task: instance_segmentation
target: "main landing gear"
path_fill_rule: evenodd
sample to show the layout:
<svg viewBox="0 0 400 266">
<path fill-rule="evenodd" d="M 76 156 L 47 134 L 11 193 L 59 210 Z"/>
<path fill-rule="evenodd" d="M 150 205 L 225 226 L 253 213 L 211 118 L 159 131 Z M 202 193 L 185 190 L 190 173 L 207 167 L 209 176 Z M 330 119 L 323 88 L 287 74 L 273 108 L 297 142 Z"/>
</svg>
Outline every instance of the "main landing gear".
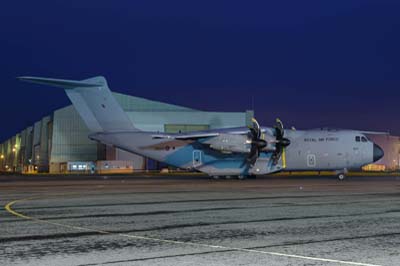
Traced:
<svg viewBox="0 0 400 266">
<path fill-rule="evenodd" d="M 249 179 L 253 179 L 256 177 L 253 175 L 248 176 L 244 175 L 233 176 L 231 175 L 227 176 L 223 176 L 213 175 L 212 178 L 216 180 L 223 179 L 235 179 L 242 180 Z"/>
</svg>

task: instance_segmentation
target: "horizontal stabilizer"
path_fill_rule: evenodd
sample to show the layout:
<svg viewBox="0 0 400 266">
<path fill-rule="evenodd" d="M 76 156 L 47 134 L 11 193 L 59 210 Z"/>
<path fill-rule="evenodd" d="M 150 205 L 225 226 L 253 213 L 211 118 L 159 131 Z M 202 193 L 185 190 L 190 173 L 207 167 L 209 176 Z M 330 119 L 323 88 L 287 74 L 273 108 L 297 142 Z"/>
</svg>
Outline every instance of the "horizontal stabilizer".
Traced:
<svg viewBox="0 0 400 266">
<path fill-rule="evenodd" d="M 27 82 L 45 85 L 63 88 L 66 89 L 73 89 L 79 87 L 98 87 L 104 85 L 97 81 L 96 82 L 78 81 L 72 80 L 58 79 L 48 78 L 34 77 L 25 76 L 21 77 L 18 77 L 19 80 Z"/>
</svg>

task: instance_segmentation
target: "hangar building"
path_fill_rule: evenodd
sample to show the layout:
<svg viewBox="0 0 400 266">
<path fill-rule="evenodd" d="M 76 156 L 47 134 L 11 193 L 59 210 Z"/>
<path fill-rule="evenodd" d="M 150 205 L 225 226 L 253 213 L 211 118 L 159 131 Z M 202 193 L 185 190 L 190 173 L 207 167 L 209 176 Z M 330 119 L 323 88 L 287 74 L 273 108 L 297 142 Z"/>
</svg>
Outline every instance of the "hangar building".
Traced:
<svg viewBox="0 0 400 266">
<path fill-rule="evenodd" d="M 116 148 L 107 146 L 88 139 L 89 131 L 74 107 L 70 105 L 53 112 L 4 142 L 0 146 L 0 171 L 31 173 L 38 172 L 60 173 L 73 172 L 87 172 L 96 171 L 100 173 L 119 173 L 157 169 L 161 167 L 158 163 L 134 154 L 126 152 Z M 238 112 L 207 112 L 122 94 L 114 93 L 115 97 L 136 127 L 145 131 L 153 131 L 173 133 L 220 128 L 236 127 L 249 125 L 254 115 L 254 111 Z"/>
</svg>

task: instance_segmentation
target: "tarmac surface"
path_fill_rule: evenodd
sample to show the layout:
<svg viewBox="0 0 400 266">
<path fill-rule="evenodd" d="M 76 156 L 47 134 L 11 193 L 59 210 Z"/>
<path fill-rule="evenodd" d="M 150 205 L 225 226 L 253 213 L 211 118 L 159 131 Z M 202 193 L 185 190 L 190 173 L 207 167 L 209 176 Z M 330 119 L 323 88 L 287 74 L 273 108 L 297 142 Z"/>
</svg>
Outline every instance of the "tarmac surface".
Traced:
<svg viewBox="0 0 400 266">
<path fill-rule="evenodd" d="M 4 177 L 0 178 L 0 202 L 3 207 L 0 213 L 0 265 L 258 265 L 400 265 L 400 177 L 353 177 L 341 182 L 333 178 L 299 177 L 260 178 L 252 180 L 213 180 L 203 177 L 53 177 Z"/>
</svg>

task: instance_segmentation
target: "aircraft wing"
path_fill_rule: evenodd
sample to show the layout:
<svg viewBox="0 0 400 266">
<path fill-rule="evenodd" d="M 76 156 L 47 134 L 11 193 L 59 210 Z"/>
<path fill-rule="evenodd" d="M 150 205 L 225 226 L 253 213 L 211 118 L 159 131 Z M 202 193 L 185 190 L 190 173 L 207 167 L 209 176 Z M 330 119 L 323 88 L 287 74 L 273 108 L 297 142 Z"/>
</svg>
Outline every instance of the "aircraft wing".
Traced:
<svg viewBox="0 0 400 266">
<path fill-rule="evenodd" d="M 166 139 L 185 140 L 199 139 L 202 138 L 215 137 L 220 135 L 220 133 L 216 132 L 212 132 L 208 133 L 197 133 L 189 134 L 191 133 L 185 134 L 160 134 L 152 135 L 153 139 Z"/>
<path fill-rule="evenodd" d="M 222 135 L 243 135 L 248 134 L 248 129 L 246 128 L 238 128 L 234 129 L 223 129 L 216 131 L 200 131 L 185 133 L 165 134 L 156 134 L 152 135 L 153 139 L 166 139 L 185 140 L 192 140 L 206 138 L 212 137 L 216 137 Z"/>
</svg>

